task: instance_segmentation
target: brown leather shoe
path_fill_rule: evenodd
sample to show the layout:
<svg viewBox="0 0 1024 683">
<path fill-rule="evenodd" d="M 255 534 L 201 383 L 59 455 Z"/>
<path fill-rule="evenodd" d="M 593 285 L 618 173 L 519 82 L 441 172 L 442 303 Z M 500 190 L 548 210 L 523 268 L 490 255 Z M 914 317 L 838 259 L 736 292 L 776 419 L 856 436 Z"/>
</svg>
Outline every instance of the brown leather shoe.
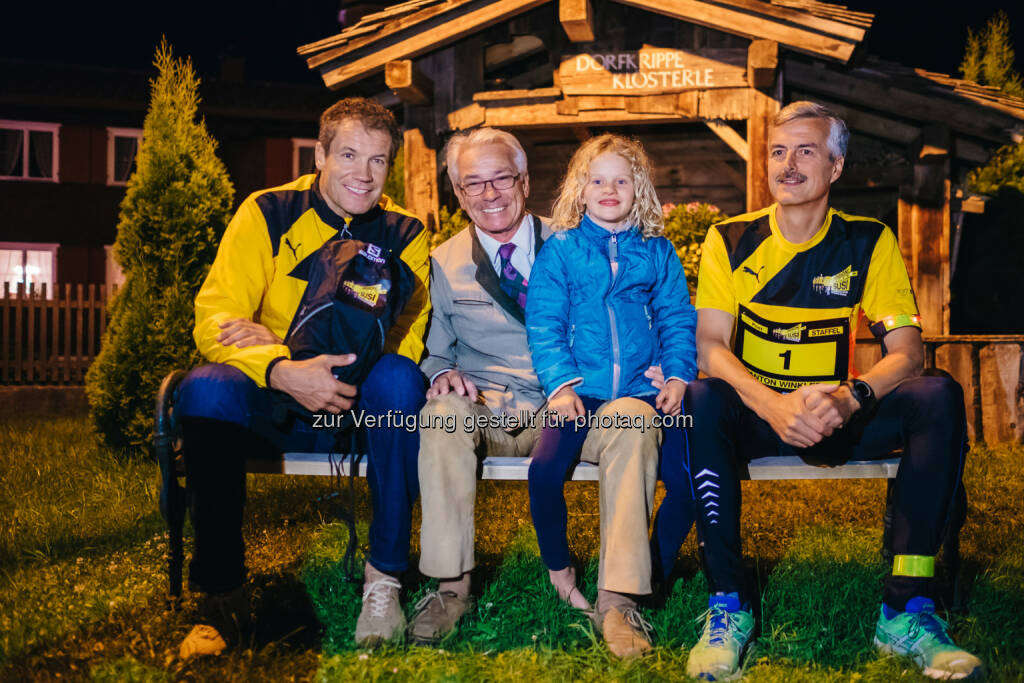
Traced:
<svg viewBox="0 0 1024 683">
<path fill-rule="evenodd" d="M 409 627 L 409 638 L 414 644 L 430 646 L 434 646 L 454 630 L 459 620 L 473 605 L 472 597 L 462 598 L 452 591 L 436 591 L 426 595 L 415 605 L 416 613 Z"/>
<path fill-rule="evenodd" d="M 650 624 L 644 620 L 635 608 L 628 608 L 623 612 L 616 608 L 611 608 L 603 615 L 601 629 L 609 650 L 619 658 L 633 658 L 643 655 L 652 648 L 650 638 L 652 628 Z"/>
</svg>

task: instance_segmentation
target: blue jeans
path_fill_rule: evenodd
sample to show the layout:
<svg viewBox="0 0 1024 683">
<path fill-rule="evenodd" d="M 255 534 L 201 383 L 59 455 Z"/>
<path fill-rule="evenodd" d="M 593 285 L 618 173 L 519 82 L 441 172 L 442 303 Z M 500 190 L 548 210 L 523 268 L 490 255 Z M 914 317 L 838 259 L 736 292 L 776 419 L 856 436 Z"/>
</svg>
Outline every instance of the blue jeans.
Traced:
<svg viewBox="0 0 1024 683">
<path fill-rule="evenodd" d="M 307 420 L 294 419 L 283 426 L 275 425 L 273 392 L 259 387 L 237 368 L 223 364 L 208 364 L 192 370 L 180 386 L 175 409 L 183 427 L 186 471 L 191 498 L 195 546 L 190 570 L 190 583 L 206 593 L 224 592 L 241 585 L 245 581 L 244 547 L 241 531 L 245 498 L 245 459 L 250 456 L 271 457 L 286 451 L 332 452 L 337 432 L 332 429 L 314 429 Z M 361 386 L 354 410 L 381 417 L 385 426 L 364 430 L 368 459 L 367 477 L 373 506 L 369 562 L 382 571 L 397 572 L 407 569 L 411 523 L 411 508 L 419 493 L 417 462 L 419 432 L 401 427 L 403 416 L 416 416 L 425 402 L 426 380 L 414 362 L 404 357 L 388 353 L 376 363 Z"/>
</svg>

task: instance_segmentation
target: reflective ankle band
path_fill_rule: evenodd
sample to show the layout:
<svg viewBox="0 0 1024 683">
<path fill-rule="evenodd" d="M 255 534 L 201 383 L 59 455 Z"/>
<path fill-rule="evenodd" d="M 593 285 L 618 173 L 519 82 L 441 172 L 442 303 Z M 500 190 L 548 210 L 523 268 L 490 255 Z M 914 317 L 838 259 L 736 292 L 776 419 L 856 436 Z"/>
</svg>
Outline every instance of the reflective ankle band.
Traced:
<svg viewBox="0 0 1024 683">
<path fill-rule="evenodd" d="M 930 578 L 934 576 L 934 568 L 935 560 L 934 556 L 906 555 L 895 555 L 893 563 L 893 576 L 903 576 L 925 578 Z"/>
</svg>

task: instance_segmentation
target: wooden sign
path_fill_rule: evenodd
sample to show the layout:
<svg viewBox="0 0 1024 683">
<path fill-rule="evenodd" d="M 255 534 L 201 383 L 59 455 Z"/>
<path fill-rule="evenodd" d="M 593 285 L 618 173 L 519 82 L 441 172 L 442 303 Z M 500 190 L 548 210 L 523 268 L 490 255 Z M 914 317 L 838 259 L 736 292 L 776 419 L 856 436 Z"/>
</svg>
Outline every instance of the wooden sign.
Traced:
<svg viewBox="0 0 1024 683">
<path fill-rule="evenodd" d="M 742 87 L 747 85 L 747 50 L 742 48 L 734 49 L 710 49 L 693 52 L 648 46 L 639 50 L 608 53 L 587 53 L 569 56 L 561 62 L 558 73 L 562 90 L 567 95 L 627 95 L 668 93 L 699 89 Z"/>
</svg>

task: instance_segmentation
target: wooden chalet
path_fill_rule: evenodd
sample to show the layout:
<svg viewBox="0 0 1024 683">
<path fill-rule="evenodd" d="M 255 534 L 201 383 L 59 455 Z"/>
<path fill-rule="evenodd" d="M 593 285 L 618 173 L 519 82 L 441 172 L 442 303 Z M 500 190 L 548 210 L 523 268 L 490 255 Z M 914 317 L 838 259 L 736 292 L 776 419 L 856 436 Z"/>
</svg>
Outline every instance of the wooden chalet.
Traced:
<svg viewBox="0 0 1024 683">
<path fill-rule="evenodd" d="M 876 216 L 897 228 L 929 334 L 949 334 L 949 285 L 963 212 L 980 211 L 981 204 L 958 191 L 967 170 L 986 161 L 994 148 L 1024 134 L 1024 102 L 947 76 L 875 60 L 863 54 L 862 44 L 874 15 L 812 0 L 414 0 L 368 15 L 336 35 L 297 49 L 328 86 L 344 95 L 361 93 L 398 107 L 405 126 L 406 205 L 435 224 L 439 204 L 455 205 L 439 154 L 452 131 L 491 125 L 515 132 L 530 156 L 531 210 L 547 215 L 569 158 L 579 142 L 598 131 L 611 130 L 637 136 L 645 145 L 658 168 L 657 190 L 662 202 L 710 201 L 731 215 L 770 204 L 762 152 L 770 119 L 787 102 L 805 98 L 823 103 L 844 116 L 853 133 L 845 174 L 835 188 L 834 204 L 848 211 Z"/>
</svg>

